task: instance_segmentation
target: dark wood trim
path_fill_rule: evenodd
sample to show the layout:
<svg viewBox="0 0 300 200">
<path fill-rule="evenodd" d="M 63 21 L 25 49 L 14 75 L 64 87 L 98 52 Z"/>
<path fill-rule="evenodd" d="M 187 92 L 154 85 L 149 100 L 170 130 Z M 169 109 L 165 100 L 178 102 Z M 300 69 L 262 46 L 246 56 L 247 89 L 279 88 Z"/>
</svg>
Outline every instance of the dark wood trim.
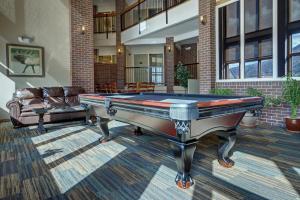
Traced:
<svg viewBox="0 0 300 200">
<path fill-rule="evenodd" d="M 285 42 L 287 35 L 286 31 L 287 29 L 287 25 L 288 17 L 287 13 L 288 5 L 287 0 L 279 0 L 278 3 L 278 13 L 277 17 L 278 21 L 278 32 L 277 30 L 278 38 L 278 42 L 277 40 L 278 48 L 278 68 L 277 66 L 278 77 L 282 77 L 285 76 L 286 62 L 286 47 Z"/>
<path fill-rule="evenodd" d="M 110 12 L 99 12 L 94 15 L 94 18 L 101 17 L 112 17 L 116 16 L 116 12 L 114 11 Z"/>
</svg>

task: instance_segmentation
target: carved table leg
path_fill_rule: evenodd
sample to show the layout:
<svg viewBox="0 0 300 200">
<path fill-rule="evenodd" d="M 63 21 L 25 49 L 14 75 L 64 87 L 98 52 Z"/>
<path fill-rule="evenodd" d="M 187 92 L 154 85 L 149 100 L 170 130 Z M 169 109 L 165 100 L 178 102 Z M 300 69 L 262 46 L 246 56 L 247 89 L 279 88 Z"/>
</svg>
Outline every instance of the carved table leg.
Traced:
<svg viewBox="0 0 300 200">
<path fill-rule="evenodd" d="M 194 183 L 190 173 L 193 157 L 196 148 L 196 144 L 195 142 L 190 144 L 181 143 L 173 141 L 170 142 L 171 147 L 173 150 L 176 163 L 178 171 L 175 181 L 178 187 L 185 189 L 186 189 L 193 185 Z"/>
<path fill-rule="evenodd" d="M 136 126 L 134 132 L 134 133 L 136 136 L 140 136 L 144 134 L 143 133 L 141 129 L 141 127 Z"/>
<path fill-rule="evenodd" d="M 233 147 L 236 141 L 236 134 L 235 129 L 234 131 L 226 133 L 225 131 L 223 134 L 219 135 L 220 145 L 219 143 L 218 154 L 218 160 L 219 164 L 227 168 L 229 168 L 233 166 L 234 165 L 234 161 L 229 158 L 229 155 L 230 151 Z"/>
<path fill-rule="evenodd" d="M 44 113 L 39 113 L 38 129 L 38 130 L 40 133 L 44 133 L 47 132 L 46 128 L 44 126 Z"/>
<path fill-rule="evenodd" d="M 110 120 L 105 118 L 97 117 L 97 123 L 102 132 L 103 136 L 104 137 L 100 138 L 100 142 L 102 143 L 106 143 L 105 142 L 109 141 L 110 137 L 108 125 L 108 123 Z"/>
</svg>

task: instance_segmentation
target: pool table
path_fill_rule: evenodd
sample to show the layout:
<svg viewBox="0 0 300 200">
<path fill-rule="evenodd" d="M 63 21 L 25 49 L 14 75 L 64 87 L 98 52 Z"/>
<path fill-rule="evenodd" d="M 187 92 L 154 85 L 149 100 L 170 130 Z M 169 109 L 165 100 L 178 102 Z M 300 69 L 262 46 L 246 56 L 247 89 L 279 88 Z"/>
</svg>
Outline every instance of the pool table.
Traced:
<svg viewBox="0 0 300 200">
<path fill-rule="evenodd" d="M 166 138 L 170 141 L 170 145 L 174 153 L 178 171 L 175 181 L 178 187 L 183 188 L 188 188 L 194 183 L 190 173 L 194 152 L 196 148 L 196 144 L 199 138 L 211 133 L 216 134 L 220 140 L 220 144 L 218 148 L 218 160 L 220 165 L 228 168 L 233 166 L 234 162 L 229 158 L 230 152 L 236 141 L 236 128 L 246 112 L 252 110 L 262 110 L 264 98 L 258 97 L 225 96 L 205 95 L 168 94 L 154 93 L 127 93 L 125 94 L 84 94 L 79 96 L 81 104 L 89 109 L 89 113 L 96 115 L 97 121 L 103 135 L 100 141 L 105 142 L 110 139 L 108 124 L 109 120 L 116 120 L 128 123 L 137 127 L 137 133 L 143 128 L 149 130 Z"/>
</svg>

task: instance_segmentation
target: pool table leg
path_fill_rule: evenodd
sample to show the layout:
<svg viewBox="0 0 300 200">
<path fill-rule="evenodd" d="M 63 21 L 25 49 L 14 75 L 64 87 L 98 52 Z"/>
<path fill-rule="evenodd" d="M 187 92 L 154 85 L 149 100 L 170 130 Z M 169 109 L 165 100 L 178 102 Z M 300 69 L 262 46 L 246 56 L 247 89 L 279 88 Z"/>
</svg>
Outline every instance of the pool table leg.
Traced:
<svg viewBox="0 0 300 200">
<path fill-rule="evenodd" d="M 141 129 L 141 127 L 136 126 L 134 132 L 134 133 L 136 136 L 140 136 L 144 134 L 143 133 Z"/>
<path fill-rule="evenodd" d="M 196 148 L 196 144 L 195 142 L 190 144 L 181 143 L 173 141 L 170 141 L 171 149 L 172 147 L 173 151 L 178 171 L 175 181 L 178 187 L 185 189 L 186 189 L 193 185 L 194 183 L 190 173 L 193 157 Z"/>
<path fill-rule="evenodd" d="M 229 168 L 233 166 L 234 166 L 234 161 L 229 158 L 231 149 L 232 149 L 236 141 L 236 130 L 232 130 L 234 131 L 226 132 L 225 132 L 217 134 L 219 138 L 220 142 L 218 149 L 218 163 L 224 167 Z"/>
<path fill-rule="evenodd" d="M 100 143 L 104 143 L 108 141 L 110 138 L 109 130 L 108 126 L 108 122 L 111 120 L 105 118 L 99 117 L 97 117 L 97 123 L 102 132 L 103 135 L 104 136 L 100 138 Z"/>
</svg>

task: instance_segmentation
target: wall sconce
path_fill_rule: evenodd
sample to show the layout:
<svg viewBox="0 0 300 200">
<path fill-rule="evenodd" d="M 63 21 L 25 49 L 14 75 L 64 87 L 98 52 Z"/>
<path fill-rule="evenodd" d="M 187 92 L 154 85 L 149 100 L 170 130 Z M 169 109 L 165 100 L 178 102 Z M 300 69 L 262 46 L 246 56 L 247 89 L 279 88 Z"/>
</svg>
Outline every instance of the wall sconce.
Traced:
<svg viewBox="0 0 300 200">
<path fill-rule="evenodd" d="M 168 44 L 167 49 L 169 53 L 170 53 L 172 49 L 170 44 L 169 46 Z"/>
<path fill-rule="evenodd" d="M 22 35 L 23 36 L 18 36 L 18 41 L 21 43 L 27 43 L 28 44 L 33 42 L 34 40 L 34 38 L 32 37 L 30 37 Z"/>
<path fill-rule="evenodd" d="M 206 25 L 207 21 L 207 15 L 201 15 L 200 17 L 200 21 L 202 25 Z"/>
<path fill-rule="evenodd" d="M 118 48 L 117 52 L 120 54 L 121 54 L 121 48 Z"/>
<path fill-rule="evenodd" d="M 81 28 L 81 33 L 83 36 L 86 32 L 86 28 L 87 27 L 83 26 Z"/>
</svg>

